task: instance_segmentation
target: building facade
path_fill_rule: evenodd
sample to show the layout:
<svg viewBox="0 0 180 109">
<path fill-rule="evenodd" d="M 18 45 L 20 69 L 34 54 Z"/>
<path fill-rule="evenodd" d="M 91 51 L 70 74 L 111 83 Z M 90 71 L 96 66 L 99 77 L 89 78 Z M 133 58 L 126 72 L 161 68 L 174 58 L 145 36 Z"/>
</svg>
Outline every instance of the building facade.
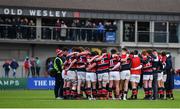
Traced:
<svg viewBox="0 0 180 109">
<path fill-rule="evenodd" d="M 23 76 L 22 64 L 26 56 L 31 57 L 40 57 L 42 64 L 41 75 L 46 71 L 45 65 L 47 58 L 55 56 L 55 49 L 58 47 L 68 47 L 81 46 L 93 48 L 118 48 L 126 47 L 130 49 L 140 49 L 138 50 L 153 48 L 161 51 L 165 50 L 171 52 L 173 58 L 174 68 L 176 69 L 180 68 L 180 47 L 180 2 L 176 0 L 152 0 L 151 2 L 147 0 L 122 0 L 121 2 L 117 0 L 107 1 L 109 0 L 98 0 L 94 1 L 88 0 L 77 0 L 71 1 L 58 0 L 50 1 L 46 0 L 42 3 L 41 0 L 30 0 L 32 1 L 18 0 L 14 2 L 8 0 L 0 2 L 0 29 L 1 27 L 0 36 L 0 63 L 1 67 L 5 60 L 14 58 L 19 61 L 21 68 L 18 68 L 19 76 Z M 2 66 L 0 71 L 3 72 Z"/>
</svg>

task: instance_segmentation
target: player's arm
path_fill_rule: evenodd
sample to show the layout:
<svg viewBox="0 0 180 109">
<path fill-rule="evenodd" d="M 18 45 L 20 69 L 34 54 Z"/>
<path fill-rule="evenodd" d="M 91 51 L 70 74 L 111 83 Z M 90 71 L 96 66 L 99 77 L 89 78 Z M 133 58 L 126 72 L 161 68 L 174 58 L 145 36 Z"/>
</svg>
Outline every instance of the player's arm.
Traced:
<svg viewBox="0 0 180 109">
<path fill-rule="evenodd" d="M 71 52 L 73 53 L 69 53 L 67 56 L 67 57 L 77 54 L 79 52 Z"/>
<path fill-rule="evenodd" d="M 152 68 L 152 65 L 144 67 L 143 68 L 143 69 Z"/>
<path fill-rule="evenodd" d="M 119 62 L 111 69 L 109 70 L 116 70 L 114 69 L 120 68 L 120 62 Z"/>
<path fill-rule="evenodd" d="M 79 68 L 85 68 L 87 63 L 82 64 L 84 65 L 79 66 Z"/>
<path fill-rule="evenodd" d="M 77 61 L 75 58 L 71 63 L 70 65 L 66 70 L 66 71 L 70 69 Z"/>
<path fill-rule="evenodd" d="M 142 67 L 142 65 L 139 65 L 139 66 L 135 68 L 131 68 L 131 70 L 140 70 Z"/>
<path fill-rule="evenodd" d="M 104 53 L 98 58 L 96 58 L 96 61 L 102 60 L 103 56 L 107 54 L 105 53 Z"/>
<path fill-rule="evenodd" d="M 95 67 L 96 65 L 96 63 L 94 63 L 87 68 L 85 69 L 88 70 L 89 70 Z"/>
<path fill-rule="evenodd" d="M 96 56 L 95 56 L 89 60 L 88 59 L 88 63 L 90 63 L 95 60 L 98 56 L 97 54 Z"/>
<path fill-rule="evenodd" d="M 85 52 L 78 53 L 77 56 L 86 55 L 90 53 L 91 52 L 83 51 Z"/>
<path fill-rule="evenodd" d="M 65 66 L 68 62 L 67 59 L 64 63 Z"/>
</svg>

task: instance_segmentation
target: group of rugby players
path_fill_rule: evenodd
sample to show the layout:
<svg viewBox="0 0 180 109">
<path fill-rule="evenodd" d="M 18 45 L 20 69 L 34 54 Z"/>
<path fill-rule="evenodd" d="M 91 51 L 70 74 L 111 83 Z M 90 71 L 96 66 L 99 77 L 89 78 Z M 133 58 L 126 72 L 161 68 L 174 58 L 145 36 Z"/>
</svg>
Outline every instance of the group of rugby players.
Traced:
<svg viewBox="0 0 180 109">
<path fill-rule="evenodd" d="M 169 54 L 164 52 L 159 53 L 155 50 L 143 50 L 140 55 L 137 50 L 130 52 L 125 48 L 122 48 L 121 53 L 114 49 L 113 48 L 109 54 L 106 49 L 103 49 L 101 54 L 98 54 L 98 52 L 92 52 L 87 48 L 83 49 L 81 46 L 77 48 L 73 48 L 72 52 L 66 54 L 66 59 L 64 63 L 64 67 L 62 73 L 64 81 L 63 93 L 64 99 L 82 99 L 84 94 L 89 100 L 93 100 L 97 99 L 101 100 L 110 99 L 120 99 L 124 100 L 131 99 L 137 99 L 138 91 L 138 85 L 142 77 L 143 88 L 145 96 L 144 99 L 153 99 L 153 93 L 152 89 L 153 85 L 152 83 L 154 70 L 158 73 L 158 79 L 157 77 L 158 85 L 157 83 L 158 89 L 158 94 L 159 98 L 164 99 L 164 93 L 165 95 L 164 87 L 164 83 L 166 80 L 167 75 L 166 74 L 166 60 Z M 127 98 L 127 94 L 129 89 L 128 85 L 131 84 L 132 94 L 130 98 Z M 166 93 L 167 97 L 170 97 L 171 92 Z"/>
</svg>

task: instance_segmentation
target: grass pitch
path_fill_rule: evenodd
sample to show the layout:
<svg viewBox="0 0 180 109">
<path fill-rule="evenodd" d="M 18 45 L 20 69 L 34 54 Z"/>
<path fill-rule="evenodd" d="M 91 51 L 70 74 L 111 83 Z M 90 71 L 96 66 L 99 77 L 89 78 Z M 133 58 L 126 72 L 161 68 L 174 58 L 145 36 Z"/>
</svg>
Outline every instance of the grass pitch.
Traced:
<svg viewBox="0 0 180 109">
<path fill-rule="evenodd" d="M 55 100 L 54 98 L 53 91 L 51 90 L 0 90 L 0 108 L 180 108 L 180 90 L 175 90 L 174 92 L 175 100 L 129 100 L 125 101 L 115 100 L 95 100 L 91 101 L 87 100 Z M 139 98 L 143 98 L 143 93 L 141 90 L 139 97 Z"/>
</svg>

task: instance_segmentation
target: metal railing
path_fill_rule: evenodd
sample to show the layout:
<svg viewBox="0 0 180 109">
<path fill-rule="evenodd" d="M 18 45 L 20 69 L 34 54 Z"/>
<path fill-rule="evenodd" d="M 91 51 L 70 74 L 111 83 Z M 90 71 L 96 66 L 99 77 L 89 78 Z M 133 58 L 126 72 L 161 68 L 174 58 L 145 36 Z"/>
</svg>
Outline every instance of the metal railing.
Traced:
<svg viewBox="0 0 180 109">
<path fill-rule="evenodd" d="M 90 28 L 70 27 L 64 27 L 66 28 L 51 26 L 38 26 L 18 25 L 14 25 L 0 24 L 0 39 L 9 39 L 28 40 L 42 40 L 67 41 L 78 41 L 76 42 L 82 41 L 101 42 L 107 42 L 107 39 L 111 38 L 113 38 L 111 36 L 108 38 L 106 33 L 111 32 L 117 33 L 116 32 L 118 31 L 114 30 L 100 30 L 97 28 Z M 168 32 L 154 31 L 156 32 L 144 31 L 139 31 L 136 33 L 132 33 L 134 34 L 134 38 L 133 39 L 135 39 L 135 34 L 137 34 L 137 44 L 138 42 L 153 43 L 179 43 L 179 41 L 178 37 L 170 37 L 169 33 Z M 120 41 L 115 39 L 119 39 L 117 34 L 115 34 L 114 39 L 114 43 L 120 43 L 118 42 Z M 135 40 L 132 41 L 132 37 L 124 41 L 127 42 L 135 42 Z M 176 36 L 176 34 L 173 35 Z"/>
<path fill-rule="evenodd" d="M 162 32 L 158 31 L 160 32 L 156 31 L 154 32 L 142 31 L 138 31 L 137 34 L 137 42 L 141 42 L 154 43 L 169 43 L 171 41 L 173 44 L 172 37 L 171 39 L 168 32 Z M 178 41 L 175 42 L 174 40 L 174 43 L 178 43 Z M 172 40 L 169 40 L 170 39 Z"/>
<path fill-rule="evenodd" d="M 137 34 L 137 42 L 151 42 L 151 37 L 149 36 L 151 36 L 150 32 L 144 31 L 138 31 Z"/>
<path fill-rule="evenodd" d="M 0 24 L 0 38 L 3 39 L 20 39 L 35 40 L 39 39 L 44 40 L 57 40 L 67 41 L 65 40 L 72 41 L 83 41 L 102 42 L 106 42 L 106 33 L 109 32 L 116 32 L 116 30 L 101 30 L 97 28 L 89 28 L 71 27 L 64 27 L 46 26 L 35 26 L 21 25 L 17 25 L 13 26 L 13 25 Z M 116 37 L 118 36 L 113 36 Z"/>
<path fill-rule="evenodd" d="M 0 24 L 0 38 L 7 39 L 33 39 L 31 40 L 36 39 L 36 27 L 34 26 L 18 25 L 14 25 Z"/>
</svg>

